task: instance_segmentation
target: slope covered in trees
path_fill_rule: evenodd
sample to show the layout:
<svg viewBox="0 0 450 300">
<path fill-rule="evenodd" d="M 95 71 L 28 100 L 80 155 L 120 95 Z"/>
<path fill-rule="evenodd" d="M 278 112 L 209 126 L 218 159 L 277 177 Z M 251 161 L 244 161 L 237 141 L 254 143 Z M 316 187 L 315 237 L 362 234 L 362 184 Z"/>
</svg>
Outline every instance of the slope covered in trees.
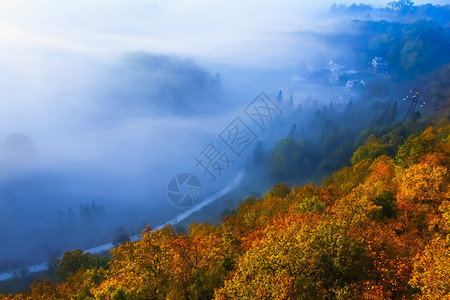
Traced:
<svg viewBox="0 0 450 300">
<path fill-rule="evenodd" d="M 30 294 L 2 296 L 7 299 L 331 299 L 398 299 L 402 298 L 441 299 L 450 296 L 450 188 L 450 123 L 445 118 L 434 122 L 419 134 L 410 136 L 392 152 L 391 148 L 403 128 L 397 128 L 379 137 L 373 135 L 353 154 L 351 167 L 343 168 L 325 180 L 321 186 L 309 185 L 289 188 L 286 184 L 278 184 L 262 199 L 248 198 L 240 205 L 235 214 L 225 217 L 221 225 L 191 224 L 187 234 L 178 234 L 170 226 L 157 231 L 144 230 L 142 241 L 126 243 L 111 251 L 112 260 L 107 264 L 102 260 L 78 251 L 68 252 L 57 264 L 56 269 L 61 281 L 42 279 L 33 282 Z"/>
</svg>

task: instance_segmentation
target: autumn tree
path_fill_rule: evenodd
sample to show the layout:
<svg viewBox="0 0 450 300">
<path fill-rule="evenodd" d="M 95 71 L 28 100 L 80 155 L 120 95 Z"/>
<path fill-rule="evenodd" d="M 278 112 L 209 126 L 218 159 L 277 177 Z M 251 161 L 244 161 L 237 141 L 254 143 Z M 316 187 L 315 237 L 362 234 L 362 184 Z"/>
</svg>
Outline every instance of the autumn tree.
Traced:
<svg viewBox="0 0 450 300">
<path fill-rule="evenodd" d="M 108 270 L 107 277 L 98 288 L 92 291 L 95 297 L 103 299 L 165 299 L 170 287 L 170 264 L 169 241 L 174 234 L 172 228 L 166 228 L 163 230 L 151 231 L 149 227 L 143 231 L 143 237 L 139 242 L 122 244 L 117 248 L 112 249 L 111 252 L 113 259 Z"/>
<path fill-rule="evenodd" d="M 410 283 L 415 287 L 419 288 L 421 292 L 419 299 L 450 299 L 450 243 L 449 239 L 437 238 L 430 243 L 421 254 L 417 255 L 414 265 L 414 269 L 413 276 Z"/>
<path fill-rule="evenodd" d="M 109 260 L 109 258 L 105 256 L 94 255 L 88 252 L 86 253 L 79 249 L 71 251 L 67 251 L 61 259 L 56 260 L 55 265 L 55 273 L 61 280 L 65 280 L 69 276 L 76 273 L 77 271 L 82 270 L 90 269 L 107 268 Z"/>
</svg>

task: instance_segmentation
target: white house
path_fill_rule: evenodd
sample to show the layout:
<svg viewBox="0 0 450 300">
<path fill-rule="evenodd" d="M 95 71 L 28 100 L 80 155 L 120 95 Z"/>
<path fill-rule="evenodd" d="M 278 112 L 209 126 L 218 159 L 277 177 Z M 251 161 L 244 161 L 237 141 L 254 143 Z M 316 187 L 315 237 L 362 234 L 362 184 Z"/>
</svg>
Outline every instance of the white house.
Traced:
<svg viewBox="0 0 450 300">
<path fill-rule="evenodd" d="M 374 72 L 379 73 L 385 73 L 387 72 L 388 64 L 386 61 L 384 61 L 382 57 L 376 57 L 372 60 L 372 64 Z"/>
</svg>

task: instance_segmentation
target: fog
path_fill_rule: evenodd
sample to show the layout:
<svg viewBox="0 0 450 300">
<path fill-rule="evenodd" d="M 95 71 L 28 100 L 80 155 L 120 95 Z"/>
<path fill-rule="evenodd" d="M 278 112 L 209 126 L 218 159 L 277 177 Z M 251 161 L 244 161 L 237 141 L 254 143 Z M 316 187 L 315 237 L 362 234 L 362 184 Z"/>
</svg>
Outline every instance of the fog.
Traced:
<svg viewBox="0 0 450 300">
<path fill-rule="evenodd" d="M 202 199 L 218 191 L 231 182 L 246 166 L 255 145 L 232 157 L 234 163 L 213 181 L 193 159 L 212 142 L 226 149 L 219 136 L 236 117 L 247 118 L 244 109 L 263 91 L 274 101 L 281 89 L 285 97 L 284 104 L 279 104 L 285 116 L 299 104 L 305 107 L 331 103 L 346 105 L 351 97 L 344 86 L 324 84 L 320 71 L 344 64 L 352 68 L 351 48 L 333 48 L 321 35 L 340 30 L 334 24 L 345 20 L 329 16 L 328 11 L 334 1 L 245 1 L 112 1 L 47 1 L 3 0 L 0 4 L 0 190 L 0 261 L 21 261 L 15 265 L 36 263 L 60 256 L 65 250 L 78 248 L 85 249 L 110 241 L 120 232 L 135 234 L 149 224 L 155 227 L 184 211 L 167 200 L 167 186 L 173 175 L 186 172 L 196 175 L 202 183 Z M 286 136 L 292 123 L 286 124 L 280 119 L 273 122 L 272 130 L 263 130 L 252 124 L 255 135 L 269 147 L 277 140 Z M 370 1 L 373 6 L 385 5 L 385 1 Z M 292 103 L 286 104 L 291 95 Z"/>
</svg>

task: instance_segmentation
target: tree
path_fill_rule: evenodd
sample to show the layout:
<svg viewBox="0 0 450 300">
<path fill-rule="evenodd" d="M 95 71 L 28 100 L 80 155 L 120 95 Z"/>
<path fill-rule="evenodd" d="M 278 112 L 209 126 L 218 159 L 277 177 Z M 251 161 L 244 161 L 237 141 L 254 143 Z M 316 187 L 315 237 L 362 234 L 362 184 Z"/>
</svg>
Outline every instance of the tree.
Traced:
<svg viewBox="0 0 450 300">
<path fill-rule="evenodd" d="M 448 188 L 448 184 L 447 169 L 441 166 L 435 166 L 425 163 L 419 163 L 407 169 L 401 178 L 399 190 L 397 197 L 401 206 L 405 209 L 419 208 L 417 206 L 425 205 L 435 211 L 444 199 L 443 195 L 444 195 Z"/>
<path fill-rule="evenodd" d="M 345 229 L 338 225 L 331 223 L 324 223 L 316 225 L 303 225 L 295 224 L 284 229 L 273 227 L 259 246 L 246 252 L 239 262 L 234 276 L 225 282 L 225 286 L 217 291 L 215 295 L 217 299 L 315 299 L 332 298 L 339 294 L 351 294 L 352 284 L 360 280 L 364 280 L 367 268 L 371 268 L 365 254 L 364 243 L 361 239 L 354 239 L 347 234 Z"/>
<path fill-rule="evenodd" d="M 125 233 L 121 233 L 113 239 L 112 243 L 114 247 L 118 247 L 119 245 L 124 244 L 131 241 L 130 236 Z"/>
<path fill-rule="evenodd" d="M 57 294 L 57 286 L 56 282 L 51 279 L 45 278 L 41 278 L 33 281 L 31 285 L 31 298 L 34 299 L 54 299 Z"/>
<path fill-rule="evenodd" d="M 79 249 L 71 251 L 67 251 L 64 255 L 62 259 L 56 260 L 55 265 L 55 272 L 58 277 L 62 280 L 66 280 L 69 276 L 75 274 L 77 271 L 82 270 L 104 268 L 104 269 L 108 267 L 109 258 L 104 256 L 94 255 L 88 252 L 86 253 Z"/>
<path fill-rule="evenodd" d="M 387 146 L 382 144 L 381 144 L 375 140 L 369 140 L 362 146 L 358 147 L 356 151 L 354 153 L 351 159 L 351 163 L 354 165 L 360 162 L 365 159 L 373 159 L 384 154 L 387 154 Z"/>
<path fill-rule="evenodd" d="M 420 157 L 432 151 L 435 145 L 436 138 L 433 132 L 433 127 L 429 127 L 419 136 L 410 136 L 404 144 L 399 149 L 394 161 L 398 165 L 404 168 L 411 166 L 419 162 Z"/>
<path fill-rule="evenodd" d="M 290 192 L 290 188 L 287 184 L 283 183 L 279 183 L 281 184 L 276 184 L 270 192 L 269 190 L 269 194 L 273 196 L 282 198 L 289 194 Z"/>
<path fill-rule="evenodd" d="M 434 240 L 426 246 L 424 252 L 416 257 L 416 261 L 414 264 L 414 269 L 413 276 L 410 283 L 415 287 L 419 288 L 422 293 L 419 297 L 419 299 L 446 299 L 450 298 L 450 249 L 449 240 L 439 238 Z"/>
<path fill-rule="evenodd" d="M 103 299 L 161 299 L 165 299 L 170 288 L 170 260 L 169 243 L 174 235 L 172 227 L 168 227 L 161 230 L 153 231 L 148 227 L 142 233 L 142 240 L 135 243 L 129 243 L 123 244 L 116 248 L 110 249 L 113 259 L 110 265 L 107 278 L 102 282 L 100 286 L 93 291 L 95 297 Z"/>
</svg>

